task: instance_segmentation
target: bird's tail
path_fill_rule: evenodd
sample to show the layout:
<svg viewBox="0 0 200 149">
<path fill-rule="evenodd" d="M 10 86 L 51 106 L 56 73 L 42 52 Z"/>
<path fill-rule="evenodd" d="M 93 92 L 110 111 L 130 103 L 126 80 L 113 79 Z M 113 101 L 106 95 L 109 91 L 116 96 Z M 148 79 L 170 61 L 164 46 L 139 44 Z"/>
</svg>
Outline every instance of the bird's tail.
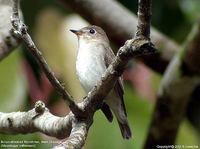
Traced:
<svg viewBox="0 0 200 149">
<path fill-rule="evenodd" d="M 129 125 L 128 122 L 125 106 L 123 101 L 123 97 L 121 97 L 117 96 L 115 92 L 111 92 L 107 98 L 106 102 L 112 110 L 112 111 L 116 117 L 117 120 L 121 131 L 121 133 L 124 139 L 130 139 L 132 136 L 131 130 Z M 110 99 L 112 100 L 109 100 Z"/>
<path fill-rule="evenodd" d="M 119 128 L 120 126 L 121 133 L 124 139 L 130 139 L 132 136 L 131 129 L 130 128 L 127 120 L 126 119 L 123 123 L 118 120 Z"/>
</svg>

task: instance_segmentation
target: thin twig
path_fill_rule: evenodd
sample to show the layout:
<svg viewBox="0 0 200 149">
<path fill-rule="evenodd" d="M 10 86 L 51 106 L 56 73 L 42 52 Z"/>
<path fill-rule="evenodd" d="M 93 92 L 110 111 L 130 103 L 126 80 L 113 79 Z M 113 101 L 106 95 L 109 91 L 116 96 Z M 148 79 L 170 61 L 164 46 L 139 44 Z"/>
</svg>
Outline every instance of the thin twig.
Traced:
<svg viewBox="0 0 200 149">
<path fill-rule="evenodd" d="M 35 58 L 45 73 L 45 74 L 54 88 L 55 88 L 58 93 L 60 93 L 63 98 L 74 114 L 80 115 L 82 113 L 79 107 L 77 106 L 72 97 L 65 89 L 64 87 L 58 80 L 55 76 L 53 72 L 48 65 L 42 54 L 37 48 L 32 40 L 30 36 L 27 32 L 27 28 L 25 24 L 20 20 L 18 11 L 19 9 L 19 0 L 14 0 L 13 11 L 12 20 L 12 24 L 14 29 L 14 33 L 17 37 L 21 38 L 27 47 L 27 50 L 29 50 Z"/>
<path fill-rule="evenodd" d="M 137 12 L 138 18 L 138 24 L 137 28 L 136 37 L 140 37 L 142 36 L 149 39 L 150 41 L 150 32 L 151 16 L 151 0 L 139 0 L 138 3 L 139 3 L 138 6 L 138 14 Z"/>
</svg>

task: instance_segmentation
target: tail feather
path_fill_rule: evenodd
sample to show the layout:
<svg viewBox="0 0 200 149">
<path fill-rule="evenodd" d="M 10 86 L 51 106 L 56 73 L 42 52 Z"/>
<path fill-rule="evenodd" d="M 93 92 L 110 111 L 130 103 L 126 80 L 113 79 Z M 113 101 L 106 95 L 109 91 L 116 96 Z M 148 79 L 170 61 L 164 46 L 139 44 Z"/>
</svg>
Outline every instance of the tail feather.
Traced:
<svg viewBox="0 0 200 149">
<path fill-rule="evenodd" d="M 131 130 L 129 126 L 128 122 L 122 123 L 118 120 L 119 128 L 120 126 L 121 133 L 124 139 L 130 139 L 132 136 Z"/>
</svg>

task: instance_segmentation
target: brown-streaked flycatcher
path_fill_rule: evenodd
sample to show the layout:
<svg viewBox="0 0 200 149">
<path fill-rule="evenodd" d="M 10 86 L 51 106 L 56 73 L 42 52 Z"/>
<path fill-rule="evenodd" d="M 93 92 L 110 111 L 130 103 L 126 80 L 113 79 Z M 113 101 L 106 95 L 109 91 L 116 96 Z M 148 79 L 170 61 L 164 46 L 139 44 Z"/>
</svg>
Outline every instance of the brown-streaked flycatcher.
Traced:
<svg viewBox="0 0 200 149">
<path fill-rule="evenodd" d="M 106 34 L 103 30 L 103 29 L 97 26 L 92 25 L 92 26 L 85 27 L 79 30 L 69 30 L 71 31 L 77 35 L 78 39 L 78 53 L 76 63 L 76 69 L 78 77 L 84 89 L 87 93 L 96 85 L 98 81 L 100 81 L 102 76 L 106 69 L 112 61 L 115 55 L 110 47 L 108 38 Z M 117 119 L 123 138 L 127 139 L 131 138 L 131 131 L 128 123 L 126 111 L 123 99 L 123 86 L 121 77 L 120 76 L 114 87 L 107 96 L 106 95 L 105 101 L 101 108 L 107 118 L 110 122 L 113 120 L 112 112 L 110 111 L 110 107 L 111 108 Z"/>
</svg>

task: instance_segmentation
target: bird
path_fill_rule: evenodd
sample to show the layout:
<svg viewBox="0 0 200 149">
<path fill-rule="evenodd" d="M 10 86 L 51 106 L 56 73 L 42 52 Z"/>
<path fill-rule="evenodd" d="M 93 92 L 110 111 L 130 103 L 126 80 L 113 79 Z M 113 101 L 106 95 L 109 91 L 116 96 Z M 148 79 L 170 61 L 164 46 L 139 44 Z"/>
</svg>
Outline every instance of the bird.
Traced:
<svg viewBox="0 0 200 149">
<path fill-rule="evenodd" d="M 98 26 L 94 25 L 89 25 L 91 26 L 84 27 L 78 30 L 70 29 L 70 31 L 77 35 L 78 39 L 78 46 L 76 62 L 76 73 L 81 84 L 84 90 L 88 93 L 101 79 L 106 70 L 111 63 L 115 56 L 115 55 L 110 46 L 109 40 L 106 34 L 102 28 Z M 125 139 L 131 139 L 132 135 L 131 129 L 128 122 L 127 115 L 124 102 L 123 93 L 124 95 L 123 81 L 121 77 L 119 77 L 114 86 L 114 87 L 105 98 L 104 102 L 101 108 L 106 117 L 111 123 L 113 119 L 112 111 L 117 119 L 122 136 Z"/>
</svg>

